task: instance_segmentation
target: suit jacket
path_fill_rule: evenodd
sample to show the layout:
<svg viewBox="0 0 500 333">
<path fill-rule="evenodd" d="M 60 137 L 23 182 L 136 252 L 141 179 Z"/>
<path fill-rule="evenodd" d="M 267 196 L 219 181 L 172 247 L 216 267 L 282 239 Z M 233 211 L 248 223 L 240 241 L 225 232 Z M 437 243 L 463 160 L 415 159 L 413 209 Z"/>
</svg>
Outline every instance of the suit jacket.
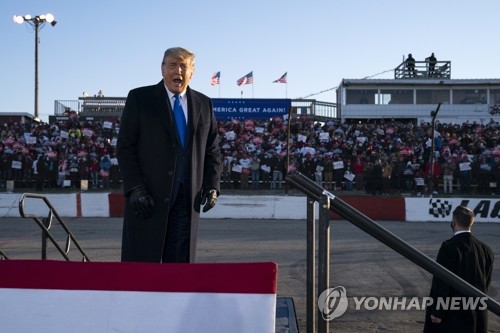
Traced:
<svg viewBox="0 0 500 333">
<path fill-rule="evenodd" d="M 176 169 L 183 155 L 187 158 L 188 170 L 184 170 L 188 184 L 184 184 L 185 190 L 187 190 L 191 207 L 191 227 L 190 262 L 194 261 L 202 190 L 212 188 L 220 190 L 220 152 L 217 125 L 211 101 L 208 97 L 188 87 L 187 91 L 188 115 L 186 147 L 183 154 L 179 154 L 180 145 L 170 103 L 163 80 L 157 84 L 134 89 L 129 92 L 121 119 L 117 145 L 117 155 L 122 176 L 125 196 L 132 189 L 140 185 L 144 185 L 155 201 L 155 207 L 151 218 L 145 219 L 136 217 L 127 197 L 125 203 L 122 248 L 122 261 L 161 262 L 170 207 L 174 202 L 176 195 L 173 191 L 175 175 L 180 171 Z"/>
<path fill-rule="evenodd" d="M 492 250 L 470 233 L 467 232 L 458 234 L 443 243 L 438 253 L 437 262 L 486 294 L 490 285 L 493 267 L 494 255 Z M 464 295 L 455 290 L 438 278 L 434 277 L 431 288 L 430 295 L 434 300 L 433 305 L 427 308 L 424 332 L 487 332 L 487 310 L 440 310 L 436 309 L 436 297 L 463 297 Z M 440 324 L 432 324 L 429 316 L 432 314 L 443 319 Z"/>
</svg>

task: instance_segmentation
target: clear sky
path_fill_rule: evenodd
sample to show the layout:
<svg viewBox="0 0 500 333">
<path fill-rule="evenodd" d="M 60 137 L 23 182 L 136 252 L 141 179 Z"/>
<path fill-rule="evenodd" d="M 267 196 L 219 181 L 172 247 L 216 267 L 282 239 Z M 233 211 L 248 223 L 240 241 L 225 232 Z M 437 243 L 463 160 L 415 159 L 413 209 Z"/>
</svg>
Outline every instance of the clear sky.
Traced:
<svg viewBox="0 0 500 333">
<path fill-rule="evenodd" d="M 174 46 L 183 46 L 196 52 L 196 69 L 190 86 L 214 98 L 297 98 L 309 96 L 321 101 L 336 102 L 334 88 L 345 78 L 361 78 L 389 71 L 374 78 L 393 78 L 393 71 L 410 52 L 416 60 L 423 60 L 433 52 L 439 61 L 451 61 L 452 79 L 500 78 L 500 44 L 498 40 L 500 1 L 492 0 L 423 0 L 419 1 L 369 0 L 350 1 L 346 0 L 264 0 L 241 1 L 235 0 L 185 0 L 181 1 L 155 0 L 132 1 L 104 0 L 71 1 L 67 0 L 0 0 L 0 112 L 34 112 L 34 31 L 26 22 L 21 25 L 12 22 L 13 15 L 37 15 L 52 13 L 58 22 L 54 28 L 46 24 L 39 34 L 39 76 L 40 116 L 45 122 L 54 113 L 54 100 L 77 100 L 85 90 L 92 96 L 102 89 L 105 96 L 123 97 L 134 87 L 158 83 L 161 79 L 160 66 L 164 49 Z M 237 86 L 235 81 L 252 70 L 254 75 L 254 85 Z M 210 76 L 217 71 L 221 71 L 221 86 L 210 86 Z M 271 83 L 288 71 L 288 84 Z"/>
</svg>

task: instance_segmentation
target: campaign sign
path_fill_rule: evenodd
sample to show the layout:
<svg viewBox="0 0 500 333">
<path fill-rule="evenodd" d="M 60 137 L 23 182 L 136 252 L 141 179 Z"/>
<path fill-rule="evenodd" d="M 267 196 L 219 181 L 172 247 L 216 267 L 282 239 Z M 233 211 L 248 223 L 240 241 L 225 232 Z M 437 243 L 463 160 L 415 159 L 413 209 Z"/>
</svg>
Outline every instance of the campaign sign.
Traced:
<svg viewBox="0 0 500 333">
<path fill-rule="evenodd" d="M 212 100 L 214 112 L 217 120 L 240 119 L 269 119 L 276 116 L 280 116 L 282 117 L 288 114 L 291 108 L 291 99 L 246 99 L 240 98 L 236 99 L 218 98 L 213 98 Z"/>
</svg>

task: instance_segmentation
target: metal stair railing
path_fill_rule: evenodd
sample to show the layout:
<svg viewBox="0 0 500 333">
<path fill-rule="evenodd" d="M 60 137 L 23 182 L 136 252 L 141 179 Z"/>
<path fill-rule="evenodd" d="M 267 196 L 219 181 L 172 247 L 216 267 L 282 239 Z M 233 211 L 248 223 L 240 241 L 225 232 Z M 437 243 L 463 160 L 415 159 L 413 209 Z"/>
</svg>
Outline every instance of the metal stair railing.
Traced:
<svg viewBox="0 0 500 333">
<path fill-rule="evenodd" d="M 19 203 L 19 212 L 22 218 L 32 218 L 42 230 L 42 260 L 45 260 L 47 255 L 47 238 L 49 239 L 66 261 L 71 261 L 68 255 L 73 242 L 74 244 L 82 256 L 82 262 L 89 262 L 88 257 L 72 233 L 49 201 L 46 196 L 40 194 L 26 193 L 21 196 Z M 33 214 L 29 214 L 25 213 L 25 199 L 29 198 L 39 199 L 43 200 L 49 209 L 48 217 L 40 219 L 39 217 Z M 57 221 L 63 229 L 66 234 L 66 242 L 63 248 L 50 232 L 52 221 L 55 217 Z"/>
<path fill-rule="evenodd" d="M 330 223 L 328 210 L 332 211 L 378 240 L 435 276 L 442 280 L 465 296 L 472 297 L 485 298 L 488 310 L 500 317 L 500 304 L 495 300 L 476 288 L 401 239 L 331 193 L 327 191 L 307 177 L 299 172 L 294 172 L 286 177 L 286 182 L 307 195 L 307 217 L 308 221 L 307 238 L 307 329 L 308 333 L 316 332 L 325 333 L 329 332 L 329 322 L 323 319 L 321 314 L 314 316 L 317 298 L 325 290 L 329 289 L 330 247 Z M 315 245 L 314 238 L 314 202 L 319 202 L 318 237 L 318 260 L 317 295 L 313 294 L 315 283 L 314 273 L 315 269 L 314 254 Z"/>
</svg>

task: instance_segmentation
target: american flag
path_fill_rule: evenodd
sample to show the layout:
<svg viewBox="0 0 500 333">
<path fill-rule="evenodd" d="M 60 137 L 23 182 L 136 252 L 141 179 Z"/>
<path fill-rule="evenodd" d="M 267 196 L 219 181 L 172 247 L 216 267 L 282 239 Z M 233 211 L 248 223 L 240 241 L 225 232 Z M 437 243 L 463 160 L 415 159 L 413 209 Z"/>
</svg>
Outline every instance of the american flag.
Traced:
<svg viewBox="0 0 500 333">
<path fill-rule="evenodd" d="M 215 73 L 214 73 L 211 78 L 211 85 L 215 85 L 220 84 L 220 71 L 219 71 Z"/>
<path fill-rule="evenodd" d="M 287 72 L 286 72 L 278 79 L 273 81 L 273 83 L 287 83 Z"/>
<path fill-rule="evenodd" d="M 237 81 L 237 85 L 239 86 L 247 84 L 253 84 L 253 71 L 252 71 L 238 80 Z"/>
</svg>

